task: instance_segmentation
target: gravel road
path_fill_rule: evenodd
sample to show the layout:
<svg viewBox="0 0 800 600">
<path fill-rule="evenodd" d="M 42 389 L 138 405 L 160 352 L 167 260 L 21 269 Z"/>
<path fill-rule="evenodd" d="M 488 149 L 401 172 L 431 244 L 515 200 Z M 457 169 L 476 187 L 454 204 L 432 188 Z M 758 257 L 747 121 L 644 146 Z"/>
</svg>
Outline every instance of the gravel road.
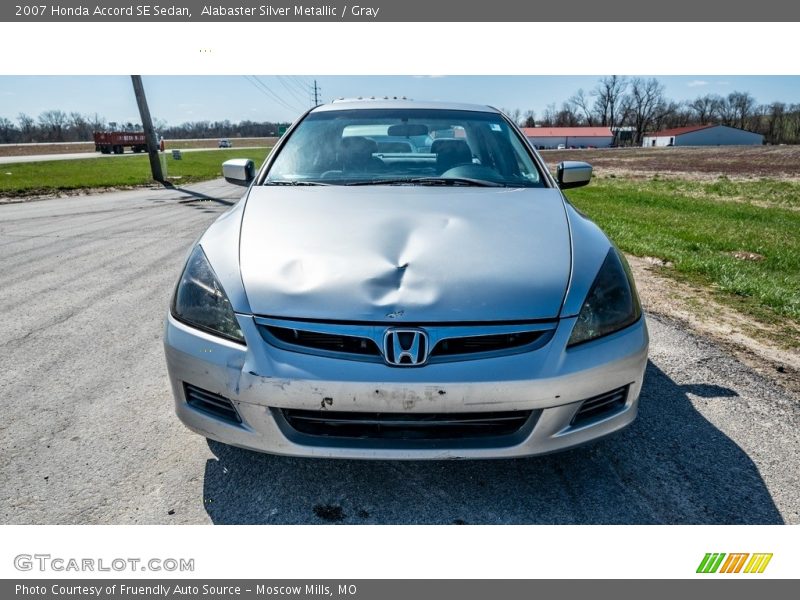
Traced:
<svg viewBox="0 0 800 600">
<path fill-rule="evenodd" d="M 0 391 L 0 523 L 370 523 L 694 523 L 699 524 L 800 523 L 800 409 L 796 398 L 746 367 L 721 348 L 662 318 L 650 317 L 651 353 L 638 420 L 626 431 L 591 446 L 544 458 L 477 462 L 380 462 L 324 461 L 262 455 L 210 442 L 186 430 L 174 416 L 160 339 L 168 299 L 187 250 L 205 227 L 240 195 L 240 189 L 215 181 L 180 190 L 150 189 L 0 206 Z"/>
</svg>

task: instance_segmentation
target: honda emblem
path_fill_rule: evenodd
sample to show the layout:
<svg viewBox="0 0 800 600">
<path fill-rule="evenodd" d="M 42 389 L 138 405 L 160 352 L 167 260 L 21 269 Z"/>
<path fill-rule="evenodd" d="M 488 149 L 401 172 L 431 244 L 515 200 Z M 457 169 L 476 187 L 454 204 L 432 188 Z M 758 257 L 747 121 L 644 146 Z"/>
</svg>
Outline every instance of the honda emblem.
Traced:
<svg viewBox="0 0 800 600">
<path fill-rule="evenodd" d="M 383 348 L 385 361 L 391 366 L 420 366 L 426 363 L 429 350 L 428 335 L 424 330 L 407 328 L 390 328 L 385 331 Z"/>
</svg>

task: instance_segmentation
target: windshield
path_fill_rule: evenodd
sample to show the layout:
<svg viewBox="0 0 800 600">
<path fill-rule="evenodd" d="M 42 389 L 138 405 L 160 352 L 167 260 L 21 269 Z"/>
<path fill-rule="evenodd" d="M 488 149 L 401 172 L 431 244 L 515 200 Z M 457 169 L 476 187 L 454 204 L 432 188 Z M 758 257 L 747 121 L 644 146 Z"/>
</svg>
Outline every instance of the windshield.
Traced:
<svg viewBox="0 0 800 600">
<path fill-rule="evenodd" d="M 272 163 L 264 185 L 474 185 L 524 187 L 545 187 L 542 176 L 521 140 L 500 114 L 486 112 L 434 109 L 360 109 L 310 113 L 294 130 Z"/>
</svg>

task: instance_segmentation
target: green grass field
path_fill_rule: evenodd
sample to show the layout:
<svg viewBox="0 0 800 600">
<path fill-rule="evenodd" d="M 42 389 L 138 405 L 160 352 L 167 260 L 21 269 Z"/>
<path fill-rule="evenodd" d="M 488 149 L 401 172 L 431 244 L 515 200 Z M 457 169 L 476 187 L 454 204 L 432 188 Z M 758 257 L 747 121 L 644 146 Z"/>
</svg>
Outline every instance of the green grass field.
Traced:
<svg viewBox="0 0 800 600">
<path fill-rule="evenodd" d="M 144 185 L 152 182 L 148 157 L 144 154 L 135 156 L 105 156 L 93 159 L 66 160 L 23 163 L 0 164 L 0 197 L 16 197 L 54 193 L 85 188 L 113 188 Z M 166 152 L 167 179 L 175 183 L 188 183 L 221 177 L 221 163 L 229 158 L 251 158 L 259 167 L 270 149 L 230 149 L 184 152 L 181 160 L 173 160 L 171 153 Z"/>
<path fill-rule="evenodd" d="M 567 195 L 575 205 L 603 228 L 621 249 L 633 255 L 655 257 L 672 263 L 674 267 L 661 269 L 664 273 L 708 286 L 725 302 L 745 313 L 777 326 L 787 319 L 800 325 L 800 182 L 784 180 L 732 181 L 723 177 L 713 181 L 695 181 L 686 179 L 650 180 L 598 179 L 587 187 L 569 191 Z"/>
</svg>

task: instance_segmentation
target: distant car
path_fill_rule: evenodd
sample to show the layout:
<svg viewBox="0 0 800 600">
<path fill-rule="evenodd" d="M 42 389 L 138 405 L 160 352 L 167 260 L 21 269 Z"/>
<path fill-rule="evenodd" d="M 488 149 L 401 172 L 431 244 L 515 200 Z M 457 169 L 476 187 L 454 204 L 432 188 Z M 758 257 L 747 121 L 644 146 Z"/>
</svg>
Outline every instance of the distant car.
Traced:
<svg viewBox="0 0 800 600">
<path fill-rule="evenodd" d="M 564 144 L 558 144 L 557 149 L 560 150 L 566 149 L 566 145 Z"/>
<path fill-rule="evenodd" d="M 219 139 L 218 147 L 221 148 L 232 148 L 232 144 L 230 140 L 228 139 L 221 139 L 220 141 Z"/>
<path fill-rule="evenodd" d="M 165 329 L 164 345 L 177 416 L 191 429 L 213 440 L 265 452 L 297 456 L 372 459 L 503 458 L 544 454 L 573 447 L 621 430 L 635 419 L 647 360 L 648 334 L 630 270 L 623 256 L 600 229 L 569 203 L 561 190 L 588 184 L 592 167 L 576 160 L 560 162 L 555 177 L 515 124 L 499 111 L 485 106 L 402 101 L 353 101 L 319 106 L 308 112 L 282 137 L 257 174 L 251 159 L 226 160 L 221 171 L 227 181 L 249 187 L 243 198 L 209 227 L 190 251 L 175 289 Z M 428 153 L 415 151 L 419 144 L 402 144 L 382 153 L 379 144 L 425 138 L 431 131 L 450 132 L 453 137 L 434 137 Z"/>
</svg>

